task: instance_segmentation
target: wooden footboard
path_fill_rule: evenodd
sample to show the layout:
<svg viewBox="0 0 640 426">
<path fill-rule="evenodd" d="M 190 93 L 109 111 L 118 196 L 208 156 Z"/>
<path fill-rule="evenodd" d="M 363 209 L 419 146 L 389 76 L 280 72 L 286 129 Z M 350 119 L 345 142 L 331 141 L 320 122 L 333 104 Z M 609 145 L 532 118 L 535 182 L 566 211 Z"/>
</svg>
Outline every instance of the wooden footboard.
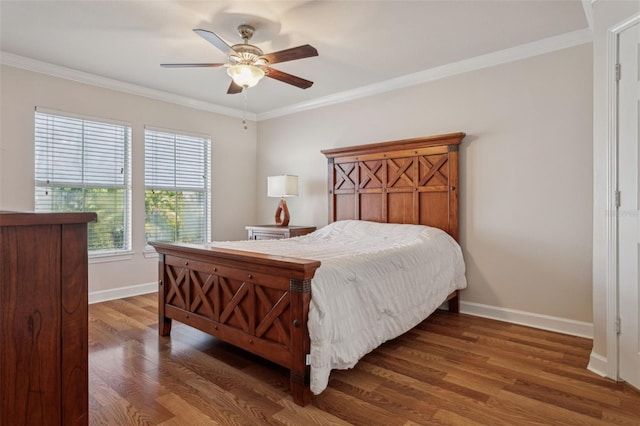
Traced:
<svg viewBox="0 0 640 426">
<path fill-rule="evenodd" d="M 151 243 L 159 254 L 159 334 L 163 336 L 170 334 L 172 318 L 285 367 L 290 370 L 290 385 L 294 402 L 299 405 L 307 405 L 311 400 L 309 367 L 306 358 L 310 351 L 310 342 L 307 326 L 309 305 L 311 294 L 311 280 L 320 265 L 318 261 L 308 260 L 225 249 L 212 248 L 202 245 Z"/>
</svg>

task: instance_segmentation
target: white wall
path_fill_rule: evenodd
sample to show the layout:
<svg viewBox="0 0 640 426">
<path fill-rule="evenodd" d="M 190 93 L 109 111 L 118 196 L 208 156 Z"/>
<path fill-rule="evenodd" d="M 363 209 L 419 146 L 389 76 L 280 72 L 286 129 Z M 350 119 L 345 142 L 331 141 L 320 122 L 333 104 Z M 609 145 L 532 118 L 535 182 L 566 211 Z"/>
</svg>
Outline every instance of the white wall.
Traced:
<svg viewBox="0 0 640 426">
<path fill-rule="evenodd" d="M 594 75 L 594 112 L 593 125 L 594 131 L 593 146 L 594 158 L 593 167 L 594 171 L 593 238 L 593 310 L 594 320 L 593 347 L 590 368 L 612 378 L 617 378 L 617 363 L 615 351 L 616 340 L 615 333 L 611 318 L 617 314 L 615 310 L 616 302 L 615 298 L 609 298 L 608 285 L 615 286 L 615 279 L 611 280 L 607 270 L 608 252 L 609 254 L 607 231 L 611 216 L 610 204 L 611 200 L 608 196 L 614 188 L 609 178 L 611 162 L 608 156 L 610 145 L 616 142 L 609 140 L 609 128 L 613 125 L 608 108 L 610 94 L 608 89 L 612 71 L 608 59 L 611 52 L 609 42 L 609 30 L 636 15 L 640 13 L 640 1 L 608 1 L 600 0 L 593 3 L 594 21 L 594 60 L 593 65 Z M 614 358 L 609 360 L 610 354 Z"/>
<path fill-rule="evenodd" d="M 134 255 L 132 259 L 106 263 L 91 264 L 89 268 L 89 292 L 100 292 L 157 281 L 157 258 L 144 258 L 144 126 L 148 125 L 209 135 L 212 139 L 212 237 L 217 240 L 246 239 L 245 225 L 255 222 L 256 199 L 256 125 L 251 122 L 248 130 L 244 129 L 239 119 L 118 92 L 2 65 L 0 69 L 1 104 L 0 137 L 0 210 L 34 210 L 34 107 L 40 107 L 129 122 L 133 128 L 132 147 L 132 214 L 133 226 L 132 243 Z"/>
<path fill-rule="evenodd" d="M 327 165 L 321 149 L 461 131 L 467 133 L 460 150 L 460 178 L 461 242 L 467 264 L 469 287 L 461 296 L 470 310 L 469 302 L 588 323 L 592 322 L 591 273 L 592 235 L 592 46 L 587 44 L 528 59 L 476 71 L 364 99 L 258 122 L 258 190 L 259 220 L 271 223 L 277 200 L 266 197 L 266 175 L 286 173 L 300 175 L 300 197 L 288 199 L 293 224 L 324 226 L 327 222 Z"/>
</svg>

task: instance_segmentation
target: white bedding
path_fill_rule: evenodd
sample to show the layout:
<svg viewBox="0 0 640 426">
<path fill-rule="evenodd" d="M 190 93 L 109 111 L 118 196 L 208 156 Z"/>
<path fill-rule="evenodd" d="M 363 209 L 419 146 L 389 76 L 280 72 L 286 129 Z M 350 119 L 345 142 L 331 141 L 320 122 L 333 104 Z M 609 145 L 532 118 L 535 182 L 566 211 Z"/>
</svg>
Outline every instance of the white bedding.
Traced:
<svg viewBox="0 0 640 426">
<path fill-rule="evenodd" d="M 466 288 L 465 267 L 459 245 L 445 232 L 435 228 L 418 225 L 386 224 L 352 220 L 335 222 L 306 236 L 280 240 L 214 242 L 213 246 L 317 260 L 322 261 L 312 281 L 312 293 L 308 324 L 311 343 L 311 389 L 314 394 L 322 392 L 327 386 L 331 369 L 344 369 L 353 367 L 359 359 L 382 343 L 409 330 L 426 318 L 455 290 Z"/>
</svg>

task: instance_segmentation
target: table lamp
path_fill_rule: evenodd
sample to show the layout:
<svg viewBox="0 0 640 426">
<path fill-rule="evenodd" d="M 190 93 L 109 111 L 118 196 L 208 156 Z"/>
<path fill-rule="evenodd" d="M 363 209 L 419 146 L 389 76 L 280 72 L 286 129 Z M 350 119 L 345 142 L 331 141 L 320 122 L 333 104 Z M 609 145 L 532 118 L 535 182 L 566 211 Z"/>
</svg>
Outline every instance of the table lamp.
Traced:
<svg viewBox="0 0 640 426">
<path fill-rule="evenodd" d="M 283 226 L 287 226 L 290 220 L 290 216 L 286 202 L 285 197 L 298 196 L 298 176 L 290 175 L 280 175 L 278 176 L 268 176 L 268 197 L 280 197 L 280 201 L 276 210 L 275 217 L 276 225 Z"/>
</svg>

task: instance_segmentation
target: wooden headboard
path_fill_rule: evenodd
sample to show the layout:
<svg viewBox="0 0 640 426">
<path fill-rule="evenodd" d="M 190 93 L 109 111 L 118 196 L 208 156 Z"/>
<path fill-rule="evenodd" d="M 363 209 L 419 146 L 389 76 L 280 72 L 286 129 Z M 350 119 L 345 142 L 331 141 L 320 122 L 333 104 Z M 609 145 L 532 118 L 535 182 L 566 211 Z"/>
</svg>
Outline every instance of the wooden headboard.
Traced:
<svg viewBox="0 0 640 426">
<path fill-rule="evenodd" d="M 442 135 L 325 150 L 321 151 L 328 159 L 329 221 L 353 219 L 389 223 L 421 224 L 436 227 L 444 230 L 457 240 L 458 236 L 458 147 L 466 133 L 452 133 Z"/>
</svg>

